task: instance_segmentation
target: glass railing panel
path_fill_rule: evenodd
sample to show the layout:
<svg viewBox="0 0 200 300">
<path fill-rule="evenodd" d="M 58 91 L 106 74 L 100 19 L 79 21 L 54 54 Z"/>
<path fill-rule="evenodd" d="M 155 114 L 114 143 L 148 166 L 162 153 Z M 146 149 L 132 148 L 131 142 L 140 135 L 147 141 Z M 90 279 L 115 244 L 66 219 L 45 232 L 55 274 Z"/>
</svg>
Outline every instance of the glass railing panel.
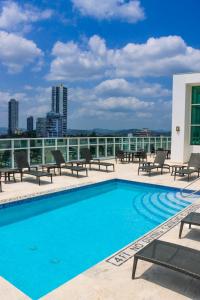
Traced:
<svg viewBox="0 0 200 300">
<path fill-rule="evenodd" d="M 61 146 L 64 145 L 62 146 L 67 145 L 67 139 L 65 138 L 66 139 L 62 139 L 58 138 L 57 140 L 57 144 L 59 147 L 59 145 Z"/>
<path fill-rule="evenodd" d="M 42 144 L 42 139 L 31 139 L 30 142 L 30 147 L 42 147 L 43 143 Z"/>
<path fill-rule="evenodd" d="M 90 144 L 97 144 L 97 138 L 90 138 L 89 141 Z"/>
<path fill-rule="evenodd" d="M 55 146 L 56 139 L 44 139 L 44 145 L 47 146 Z"/>
<path fill-rule="evenodd" d="M 8 168 L 12 167 L 11 162 L 12 158 L 11 157 L 11 151 L 9 150 L 0 150 L 0 168 Z"/>
<path fill-rule="evenodd" d="M 100 157 L 105 157 L 106 156 L 105 149 L 105 145 L 99 145 L 99 157 L 102 158 Z"/>
<path fill-rule="evenodd" d="M 28 144 L 28 141 L 26 140 L 22 140 L 18 139 L 20 140 L 14 140 L 14 148 L 27 148 Z"/>
<path fill-rule="evenodd" d="M 84 159 L 85 157 L 85 150 L 89 149 L 88 148 L 87 145 L 84 145 L 80 146 L 80 157 L 79 155 L 80 159 Z"/>
<path fill-rule="evenodd" d="M 69 145 L 78 145 L 78 139 L 69 139 Z"/>
<path fill-rule="evenodd" d="M 33 148 L 35 149 L 30 149 L 30 164 L 33 165 L 37 165 L 42 164 L 42 148 Z"/>
<path fill-rule="evenodd" d="M 90 152 L 93 158 L 97 158 L 97 146 L 90 146 Z"/>
<path fill-rule="evenodd" d="M 122 142 L 122 138 L 115 138 L 115 143 L 121 144 Z"/>
<path fill-rule="evenodd" d="M 105 138 L 99 138 L 99 144 L 105 144 Z"/>
<path fill-rule="evenodd" d="M 11 140 L 0 140 L 0 149 L 10 149 L 11 147 Z"/>
<path fill-rule="evenodd" d="M 109 145 L 108 143 L 107 148 L 107 156 L 110 157 L 114 156 L 115 155 L 114 152 L 114 145 Z"/>
<path fill-rule="evenodd" d="M 77 160 L 78 158 L 78 147 L 76 146 L 70 146 L 69 149 L 69 161 L 72 160 Z"/>
<path fill-rule="evenodd" d="M 130 151 L 136 151 L 136 144 L 130 144 Z"/>
<path fill-rule="evenodd" d="M 80 139 L 80 144 L 83 145 L 88 145 L 88 139 L 86 137 L 85 139 L 83 138 Z"/>
<path fill-rule="evenodd" d="M 107 138 L 107 143 L 109 144 L 113 144 L 114 142 L 114 138 Z"/>
</svg>

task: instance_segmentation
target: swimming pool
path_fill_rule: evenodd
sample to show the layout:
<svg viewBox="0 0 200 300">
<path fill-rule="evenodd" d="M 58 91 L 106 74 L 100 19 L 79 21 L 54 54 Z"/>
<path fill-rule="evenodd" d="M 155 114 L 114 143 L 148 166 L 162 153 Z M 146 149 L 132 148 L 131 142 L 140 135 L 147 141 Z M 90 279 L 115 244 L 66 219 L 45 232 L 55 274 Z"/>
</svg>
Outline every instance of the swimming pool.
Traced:
<svg viewBox="0 0 200 300">
<path fill-rule="evenodd" d="M 28 199 L 15 204 L 0 206 L 0 275 L 6 279 L 33 299 L 37 299 L 99 262 L 146 233 L 189 205 L 191 203 L 182 199 L 177 189 L 115 179 L 105 182 Z"/>
</svg>

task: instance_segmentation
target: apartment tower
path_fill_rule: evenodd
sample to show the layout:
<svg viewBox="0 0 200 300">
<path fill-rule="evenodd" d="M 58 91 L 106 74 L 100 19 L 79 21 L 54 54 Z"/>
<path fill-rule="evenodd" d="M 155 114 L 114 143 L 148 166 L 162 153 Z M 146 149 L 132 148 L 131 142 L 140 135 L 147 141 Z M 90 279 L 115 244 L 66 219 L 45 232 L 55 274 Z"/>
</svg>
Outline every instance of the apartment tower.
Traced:
<svg viewBox="0 0 200 300">
<path fill-rule="evenodd" d="M 18 116 L 19 106 L 18 101 L 17 101 L 14 99 L 10 99 L 10 101 L 8 103 L 8 133 L 11 134 L 15 134 L 18 128 Z"/>
<path fill-rule="evenodd" d="M 60 115 L 62 118 L 62 135 L 65 136 L 67 135 L 67 121 L 68 103 L 68 89 L 61 84 L 61 85 L 52 87 L 52 112 L 53 112 Z"/>
</svg>

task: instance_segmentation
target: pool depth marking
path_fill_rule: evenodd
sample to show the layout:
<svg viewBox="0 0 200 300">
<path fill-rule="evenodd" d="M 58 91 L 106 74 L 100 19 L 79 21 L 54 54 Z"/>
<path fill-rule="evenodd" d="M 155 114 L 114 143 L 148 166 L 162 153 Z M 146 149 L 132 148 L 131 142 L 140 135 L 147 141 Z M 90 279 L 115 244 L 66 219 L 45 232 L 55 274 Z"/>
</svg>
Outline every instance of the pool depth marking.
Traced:
<svg viewBox="0 0 200 300">
<path fill-rule="evenodd" d="M 160 225 L 131 244 L 124 248 L 120 251 L 116 253 L 112 256 L 107 259 L 106 258 L 106 262 L 111 264 L 115 266 L 120 266 L 127 262 L 129 259 L 133 258 L 134 254 L 151 242 L 155 239 L 159 238 L 160 237 L 165 233 L 171 229 L 176 225 L 187 215 L 191 212 L 195 211 L 200 208 L 200 204 L 191 204 L 191 205 L 180 212 L 176 215 Z"/>
</svg>

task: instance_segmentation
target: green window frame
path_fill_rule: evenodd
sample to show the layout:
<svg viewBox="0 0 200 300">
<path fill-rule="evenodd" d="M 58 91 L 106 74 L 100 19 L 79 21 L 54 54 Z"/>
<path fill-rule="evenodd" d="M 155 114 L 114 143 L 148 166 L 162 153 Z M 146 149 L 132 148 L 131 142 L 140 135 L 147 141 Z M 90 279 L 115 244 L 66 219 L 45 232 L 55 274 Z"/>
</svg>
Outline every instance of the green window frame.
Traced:
<svg viewBox="0 0 200 300">
<path fill-rule="evenodd" d="M 200 86 L 194 86 L 192 87 L 191 104 L 191 121 L 190 138 L 190 144 L 193 145 L 200 145 Z"/>
</svg>

